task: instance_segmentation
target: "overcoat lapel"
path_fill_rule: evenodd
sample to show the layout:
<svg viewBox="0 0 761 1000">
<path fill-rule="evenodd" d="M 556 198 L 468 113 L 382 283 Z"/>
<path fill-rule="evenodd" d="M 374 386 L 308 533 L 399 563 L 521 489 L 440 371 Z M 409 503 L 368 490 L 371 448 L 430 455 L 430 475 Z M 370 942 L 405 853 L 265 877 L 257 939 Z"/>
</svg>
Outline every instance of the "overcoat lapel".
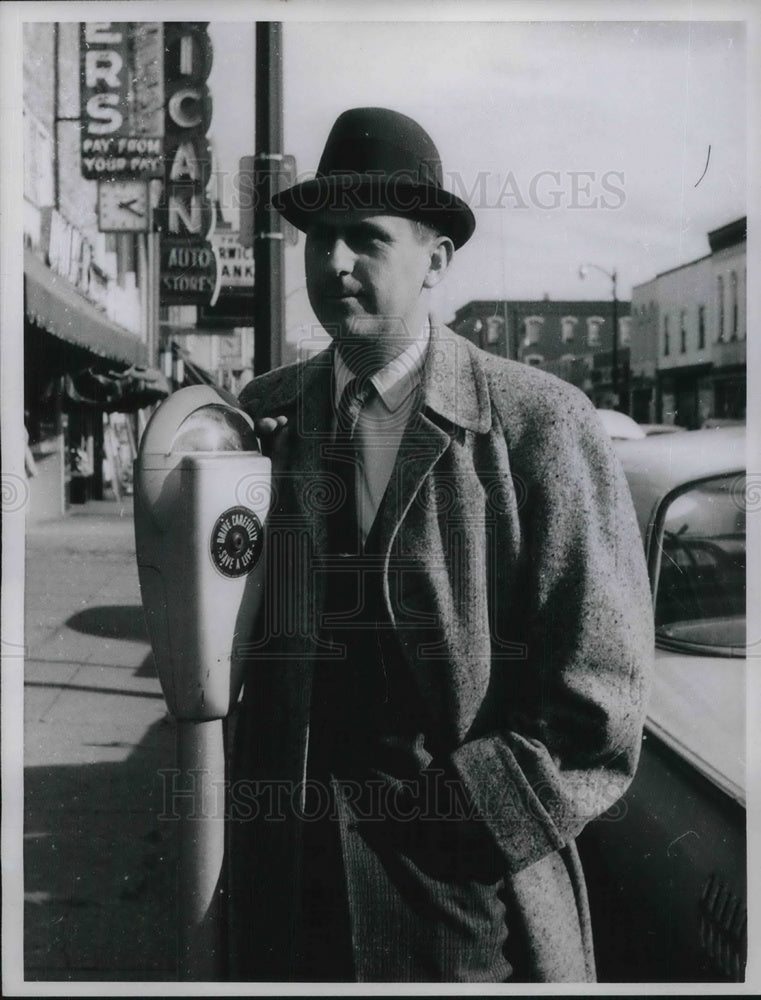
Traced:
<svg viewBox="0 0 761 1000">
<path fill-rule="evenodd" d="M 452 582 L 449 577 L 457 568 L 449 564 L 450 553 L 436 501 L 437 488 L 455 492 L 462 500 L 474 489 L 471 460 L 472 442 L 466 439 L 491 429 L 491 410 L 485 377 L 480 367 L 472 362 L 468 344 L 456 340 L 446 328 L 434 328 L 421 386 L 422 401 L 405 430 L 375 530 L 373 549 L 381 554 L 383 566 L 383 597 L 389 619 L 394 626 L 412 674 L 441 735 L 459 732 L 461 709 L 451 691 L 460 689 L 449 673 L 464 668 L 462 657 L 452 661 L 450 641 L 467 629 L 467 621 L 441 620 L 441 612 L 451 597 Z M 467 691 L 477 690 L 478 684 L 466 684 Z"/>
<path fill-rule="evenodd" d="M 490 429 L 491 413 L 487 386 L 482 373 L 473 367 L 467 346 L 455 339 L 446 327 L 439 327 L 431 323 L 432 335 L 422 379 L 421 403 L 405 429 L 379 517 L 377 529 L 376 549 L 384 555 L 386 575 L 393 546 L 402 522 L 409 512 L 423 483 L 462 429 L 484 433 Z"/>
<path fill-rule="evenodd" d="M 394 466 L 378 516 L 374 546 L 384 559 L 384 573 L 388 572 L 389 559 L 400 526 L 416 497 L 422 483 L 451 443 L 451 434 L 439 427 L 422 412 L 417 412 L 410 419 L 401 440 Z"/>
<path fill-rule="evenodd" d="M 260 630 L 252 659 L 250 694 L 247 702 L 255 745 L 249 755 L 262 779 L 292 782 L 292 788 L 304 780 L 312 683 L 312 664 L 318 643 L 318 607 L 322 602 L 323 583 L 318 560 L 325 547 L 324 484 L 321 479 L 320 453 L 330 424 L 330 384 L 333 352 L 327 350 L 296 369 L 296 376 L 283 381 L 261 403 L 253 399 L 247 404 L 256 415 L 285 415 L 289 419 L 284 440 L 272 455 L 272 505 L 266 529 L 266 582 Z"/>
<path fill-rule="evenodd" d="M 331 389 L 334 351 L 330 348 L 312 358 L 296 370 L 296 377 L 268 400 L 269 412 L 274 415 L 281 412 L 288 416 L 287 438 L 282 454 L 282 463 L 273 455 L 273 475 L 276 504 L 271 521 L 278 543 L 285 548 L 279 557 L 294 560 L 283 583 L 289 591 L 282 594 L 283 606 L 276 612 L 281 616 L 285 608 L 291 609 L 284 639 L 293 653 L 300 646 L 301 656 L 308 658 L 317 639 L 318 614 L 323 598 L 323 575 L 320 571 L 320 561 L 326 550 L 327 532 L 326 513 L 329 509 L 334 486 L 323 468 L 323 451 L 330 438 L 332 411 Z"/>
<path fill-rule="evenodd" d="M 311 536 L 314 551 L 320 553 L 325 550 L 327 534 L 325 515 L 330 503 L 330 484 L 323 472 L 323 449 L 330 439 L 333 410 L 331 392 L 334 349 L 322 352 L 304 365 L 299 374 L 296 403 L 296 425 L 288 447 L 289 474 L 293 479 L 298 516 Z"/>
</svg>

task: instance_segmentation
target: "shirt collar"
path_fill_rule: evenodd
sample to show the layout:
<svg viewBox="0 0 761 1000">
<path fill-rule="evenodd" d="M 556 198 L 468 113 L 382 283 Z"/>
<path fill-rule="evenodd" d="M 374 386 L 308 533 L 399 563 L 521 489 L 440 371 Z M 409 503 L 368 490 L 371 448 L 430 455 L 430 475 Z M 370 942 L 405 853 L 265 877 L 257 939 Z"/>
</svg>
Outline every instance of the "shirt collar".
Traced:
<svg viewBox="0 0 761 1000">
<path fill-rule="evenodd" d="M 398 409 L 421 382 L 424 359 L 430 338 L 430 328 L 427 322 L 421 329 L 419 337 L 415 340 L 399 355 L 372 375 L 370 380 L 375 388 L 380 399 L 387 410 L 392 413 Z M 338 407 L 344 389 L 355 375 L 342 358 L 340 352 L 335 350 L 335 406 Z"/>
</svg>

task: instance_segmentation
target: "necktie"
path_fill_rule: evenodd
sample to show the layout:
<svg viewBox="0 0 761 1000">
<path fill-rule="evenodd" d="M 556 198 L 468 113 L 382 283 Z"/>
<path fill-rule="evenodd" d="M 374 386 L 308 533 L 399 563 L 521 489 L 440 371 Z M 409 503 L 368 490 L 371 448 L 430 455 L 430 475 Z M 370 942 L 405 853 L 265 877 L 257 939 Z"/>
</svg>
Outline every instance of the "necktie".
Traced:
<svg viewBox="0 0 761 1000">
<path fill-rule="evenodd" d="M 353 378 L 344 389 L 339 404 L 336 421 L 336 431 L 333 447 L 333 457 L 330 470 L 336 478 L 336 503 L 328 519 L 328 536 L 330 551 L 335 554 L 358 554 L 361 550 L 360 540 L 361 536 L 358 514 L 357 497 L 357 482 L 359 477 L 360 459 L 355 433 L 360 414 L 372 394 L 373 386 L 369 379 Z"/>
</svg>

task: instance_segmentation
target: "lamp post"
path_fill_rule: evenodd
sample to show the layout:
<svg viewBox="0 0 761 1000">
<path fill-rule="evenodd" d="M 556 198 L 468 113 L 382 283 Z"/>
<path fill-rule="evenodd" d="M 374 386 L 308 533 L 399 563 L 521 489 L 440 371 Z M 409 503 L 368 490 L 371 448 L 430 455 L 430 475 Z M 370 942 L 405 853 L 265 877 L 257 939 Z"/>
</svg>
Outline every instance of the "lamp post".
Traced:
<svg viewBox="0 0 761 1000">
<path fill-rule="evenodd" d="M 612 284 L 612 322 L 613 328 L 611 370 L 611 383 L 614 400 L 613 408 L 617 410 L 619 405 L 618 386 L 618 313 L 617 284 L 617 273 L 615 268 L 611 271 L 593 263 L 586 263 L 579 266 L 579 277 L 583 280 L 587 275 L 589 268 L 594 268 L 610 279 Z"/>
</svg>

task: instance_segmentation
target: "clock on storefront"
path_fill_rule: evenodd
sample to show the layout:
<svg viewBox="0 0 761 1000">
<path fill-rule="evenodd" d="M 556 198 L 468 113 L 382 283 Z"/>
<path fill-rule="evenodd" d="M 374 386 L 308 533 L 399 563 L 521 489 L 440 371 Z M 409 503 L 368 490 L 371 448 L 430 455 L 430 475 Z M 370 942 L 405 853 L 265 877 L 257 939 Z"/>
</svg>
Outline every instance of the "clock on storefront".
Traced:
<svg viewBox="0 0 761 1000">
<path fill-rule="evenodd" d="M 149 228 L 149 210 L 148 185 L 145 181 L 135 180 L 114 180 L 112 181 L 100 181 L 98 187 L 98 229 L 103 232 L 146 232 Z"/>
</svg>

